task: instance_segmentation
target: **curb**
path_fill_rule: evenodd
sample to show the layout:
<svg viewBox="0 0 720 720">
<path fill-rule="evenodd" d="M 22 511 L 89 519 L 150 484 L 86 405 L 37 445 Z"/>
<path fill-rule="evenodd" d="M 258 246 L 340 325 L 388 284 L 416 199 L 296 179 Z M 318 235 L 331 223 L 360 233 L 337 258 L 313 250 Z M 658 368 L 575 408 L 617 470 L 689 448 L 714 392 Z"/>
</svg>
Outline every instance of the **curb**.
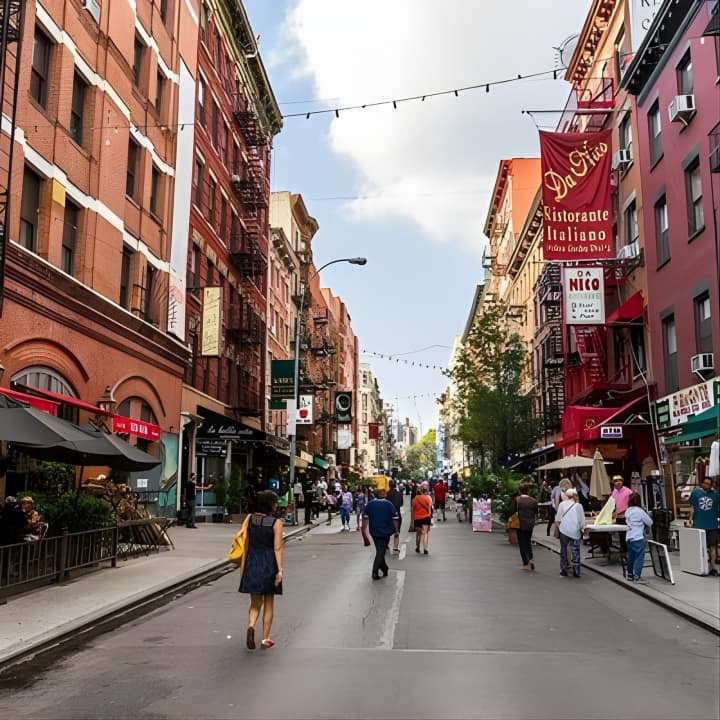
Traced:
<svg viewBox="0 0 720 720">
<path fill-rule="evenodd" d="M 675 613 L 713 633 L 720 636 L 720 624 L 717 620 L 713 621 L 703 615 L 701 611 L 691 611 L 684 605 L 666 598 L 662 598 L 647 592 L 641 587 L 629 583 L 623 578 L 617 576 L 596 565 L 591 565 L 581 561 L 581 566 L 613 582 L 623 588 Z M 551 544 L 547 544 L 541 539 L 533 538 L 534 543 L 558 555 L 560 551 Z"/>
<path fill-rule="evenodd" d="M 165 604 L 184 594 L 236 570 L 236 566 L 225 559 L 204 566 L 181 577 L 157 587 L 142 597 L 129 596 L 103 608 L 97 612 L 66 624 L 56 630 L 9 648 L 7 652 L 0 657 L 0 673 L 17 664 L 32 660 L 39 655 L 59 650 L 68 644 L 80 645 L 94 637 L 120 626 Z M 317 523 L 296 527 L 283 535 L 284 542 L 305 534 L 315 527 Z"/>
</svg>

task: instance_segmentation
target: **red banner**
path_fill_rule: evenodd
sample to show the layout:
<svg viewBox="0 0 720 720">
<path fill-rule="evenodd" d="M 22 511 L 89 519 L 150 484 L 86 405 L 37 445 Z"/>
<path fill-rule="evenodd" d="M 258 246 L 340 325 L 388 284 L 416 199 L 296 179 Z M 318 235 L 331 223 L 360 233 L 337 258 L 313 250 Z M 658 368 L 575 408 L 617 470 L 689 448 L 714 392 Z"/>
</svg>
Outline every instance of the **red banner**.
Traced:
<svg viewBox="0 0 720 720">
<path fill-rule="evenodd" d="M 553 133 L 541 131 L 540 136 L 543 187 L 542 192 L 544 231 L 544 260 L 579 261 L 613 258 L 615 254 L 612 226 L 611 193 L 611 130 L 594 133 Z"/>
<path fill-rule="evenodd" d="M 379 423 L 368 423 L 368 439 L 373 440 L 377 440 L 379 435 Z"/>
<path fill-rule="evenodd" d="M 154 442 L 160 440 L 161 430 L 159 426 L 145 421 L 136 420 L 116 415 L 112 417 L 112 429 L 114 433 L 135 435 L 144 439 Z"/>
</svg>

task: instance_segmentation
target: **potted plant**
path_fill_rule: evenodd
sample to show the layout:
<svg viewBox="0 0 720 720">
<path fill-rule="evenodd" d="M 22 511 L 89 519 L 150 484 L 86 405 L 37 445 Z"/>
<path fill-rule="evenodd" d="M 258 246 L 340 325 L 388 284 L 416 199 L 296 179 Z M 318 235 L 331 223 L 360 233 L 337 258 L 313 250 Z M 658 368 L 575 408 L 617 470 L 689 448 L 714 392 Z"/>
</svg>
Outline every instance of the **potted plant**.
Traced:
<svg viewBox="0 0 720 720">
<path fill-rule="evenodd" d="M 245 497 L 245 489 L 241 470 L 234 466 L 231 471 L 229 481 L 224 489 L 225 494 L 224 503 L 226 515 L 229 516 L 229 522 L 241 522 L 244 517 L 243 509 L 243 505 Z"/>
</svg>

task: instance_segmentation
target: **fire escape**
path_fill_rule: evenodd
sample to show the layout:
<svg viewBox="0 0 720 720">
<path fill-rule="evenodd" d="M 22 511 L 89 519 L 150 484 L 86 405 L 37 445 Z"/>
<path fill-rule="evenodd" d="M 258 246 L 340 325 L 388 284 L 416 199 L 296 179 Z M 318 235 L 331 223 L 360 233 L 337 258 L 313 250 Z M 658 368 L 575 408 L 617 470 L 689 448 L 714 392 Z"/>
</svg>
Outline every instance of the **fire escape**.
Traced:
<svg viewBox="0 0 720 720">
<path fill-rule="evenodd" d="M 21 53 L 25 0 L 0 0 L 0 112 L 3 118 L 9 118 L 10 133 L 0 133 L 0 315 L 2 310 L 8 237 L 7 228 L 9 202 L 12 195 L 12 165 L 14 146 L 18 85 L 20 66 L 18 59 Z"/>
<path fill-rule="evenodd" d="M 258 416 L 262 414 L 263 404 L 261 381 L 261 363 L 257 361 L 265 339 L 265 322 L 256 308 L 248 300 L 241 299 L 239 303 L 230 306 L 226 328 L 228 337 L 239 350 L 234 359 L 239 367 L 239 375 L 235 409 L 242 414 L 250 416 Z"/>
</svg>

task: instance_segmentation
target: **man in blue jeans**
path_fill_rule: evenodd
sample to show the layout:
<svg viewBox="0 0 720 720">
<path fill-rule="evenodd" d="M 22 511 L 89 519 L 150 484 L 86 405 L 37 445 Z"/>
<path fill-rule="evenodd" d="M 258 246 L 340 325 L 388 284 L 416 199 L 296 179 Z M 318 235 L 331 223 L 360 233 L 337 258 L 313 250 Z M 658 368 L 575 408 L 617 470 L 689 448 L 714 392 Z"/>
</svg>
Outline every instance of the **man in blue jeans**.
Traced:
<svg viewBox="0 0 720 720">
<path fill-rule="evenodd" d="M 385 557 L 389 544 L 390 538 L 399 531 L 399 516 L 395 507 L 386 497 L 386 489 L 379 489 L 375 491 L 375 498 L 366 505 L 363 515 L 362 533 L 365 546 L 370 546 L 370 536 L 375 545 L 376 553 L 372 570 L 372 577 L 375 581 L 380 578 L 380 571 L 386 578 L 389 570 Z"/>
</svg>

